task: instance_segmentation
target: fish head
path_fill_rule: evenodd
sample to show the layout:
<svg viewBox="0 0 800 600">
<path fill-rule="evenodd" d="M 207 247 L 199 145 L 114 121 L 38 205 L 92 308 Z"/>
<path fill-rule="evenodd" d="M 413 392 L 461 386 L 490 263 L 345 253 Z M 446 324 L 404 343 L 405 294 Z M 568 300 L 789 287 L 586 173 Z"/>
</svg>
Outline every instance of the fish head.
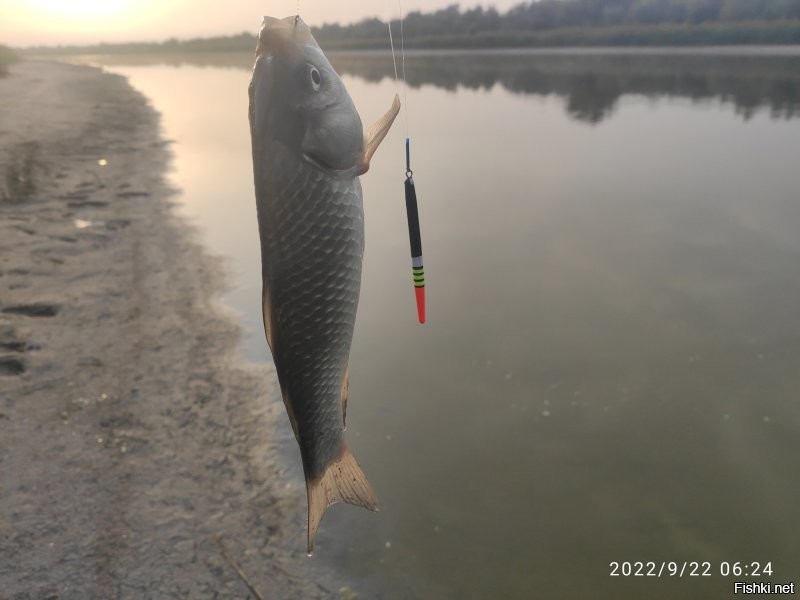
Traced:
<svg viewBox="0 0 800 600">
<path fill-rule="evenodd" d="M 301 18 L 293 16 L 282 19 L 264 17 L 259 35 L 253 77 L 250 88 L 250 117 L 254 142 L 267 143 L 274 140 L 279 142 L 300 158 L 320 169 L 330 172 L 358 172 L 364 156 L 364 138 L 361 120 L 343 83 Z"/>
</svg>

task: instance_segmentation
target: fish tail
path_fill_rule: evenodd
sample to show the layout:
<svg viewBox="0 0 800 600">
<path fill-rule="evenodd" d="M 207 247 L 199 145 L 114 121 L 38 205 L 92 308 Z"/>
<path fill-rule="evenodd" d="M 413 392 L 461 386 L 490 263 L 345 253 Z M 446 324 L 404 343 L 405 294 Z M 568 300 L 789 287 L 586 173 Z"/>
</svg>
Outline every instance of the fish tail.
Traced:
<svg viewBox="0 0 800 600">
<path fill-rule="evenodd" d="M 348 446 L 344 443 L 341 455 L 328 465 L 321 476 L 307 480 L 308 510 L 308 555 L 313 552 L 314 539 L 320 522 L 327 508 L 336 503 L 342 502 L 365 508 L 374 511 L 378 511 L 378 501 L 372 487 Z"/>
</svg>

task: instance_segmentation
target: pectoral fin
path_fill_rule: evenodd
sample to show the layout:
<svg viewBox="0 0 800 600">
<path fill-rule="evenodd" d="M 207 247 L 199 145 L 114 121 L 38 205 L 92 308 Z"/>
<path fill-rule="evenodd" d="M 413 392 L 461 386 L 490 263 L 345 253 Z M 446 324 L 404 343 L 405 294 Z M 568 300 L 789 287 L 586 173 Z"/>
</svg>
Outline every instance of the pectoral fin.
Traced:
<svg viewBox="0 0 800 600">
<path fill-rule="evenodd" d="M 264 280 L 262 288 L 262 314 L 264 327 L 267 341 L 271 351 L 274 355 L 276 351 L 274 344 L 273 337 L 272 311 L 271 300 L 268 286 Z"/>
<path fill-rule="evenodd" d="M 273 315 L 271 299 L 268 286 L 264 280 L 262 290 L 262 310 L 264 327 L 267 341 L 273 356 L 273 360 L 275 363 L 277 350 L 274 329 Z M 298 434 L 298 426 L 291 400 L 286 389 L 281 385 L 281 395 L 296 439 L 299 439 Z"/>
<path fill-rule="evenodd" d="M 367 172 L 369 168 L 371 159 L 381 142 L 388 132 L 393 122 L 399 113 L 401 104 L 397 93 L 389 110 L 368 129 L 364 136 L 364 154 L 360 164 L 359 175 Z"/>
</svg>

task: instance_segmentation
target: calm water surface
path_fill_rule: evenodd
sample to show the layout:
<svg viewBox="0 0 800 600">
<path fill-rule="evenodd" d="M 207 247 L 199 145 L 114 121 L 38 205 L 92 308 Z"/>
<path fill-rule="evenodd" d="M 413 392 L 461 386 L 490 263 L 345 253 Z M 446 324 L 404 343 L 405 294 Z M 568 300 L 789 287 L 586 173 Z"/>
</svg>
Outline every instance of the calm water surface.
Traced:
<svg viewBox="0 0 800 600">
<path fill-rule="evenodd" d="M 772 562 L 774 582 L 800 581 L 800 167 L 800 52 L 615 53 L 568 52 L 411 55 L 407 62 L 409 120 L 428 274 L 429 324 L 416 325 L 403 200 L 403 124 L 398 120 L 363 180 L 367 243 L 361 303 L 351 361 L 349 441 L 382 500 L 378 515 L 338 505 L 323 520 L 314 560 L 336 563 L 362 598 L 619 598 L 728 597 L 736 577 L 719 575 L 721 561 Z M 195 57 L 103 59 L 109 70 L 127 75 L 163 115 L 164 133 L 175 142 L 174 183 L 182 189 L 181 207 L 215 253 L 226 256 L 234 276 L 224 301 L 238 312 L 247 332 L 244 351 L 252 361 L 270 361 L 260 318 L 260 274 L 247 112 L 250 56 L 207 55 Z M 396 91 L 386 55 L 344 54 L 333 58 L 366 124 L 384 112 Z M 710 561 L 712 576 L 668 579 L 609 577 L 609 562 L 626 561 Z M 285 452 L 297 474 L 298 510 L 306 510 L 298 453 L 292 439 Z M 305 531 L 297 531 L 298 560 L 303 560 Z"/>
</svg>

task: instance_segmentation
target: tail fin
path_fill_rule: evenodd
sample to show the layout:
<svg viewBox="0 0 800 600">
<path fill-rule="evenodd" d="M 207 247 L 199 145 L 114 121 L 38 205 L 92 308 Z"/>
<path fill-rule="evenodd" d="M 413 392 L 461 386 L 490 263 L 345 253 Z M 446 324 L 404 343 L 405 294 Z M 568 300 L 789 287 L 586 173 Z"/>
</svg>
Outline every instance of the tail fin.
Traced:
<svg viewBox="0 0 800 600">
<path fill-rule="evenodd" d="M 378 511 L 378 501 L 366 476 L 361 469 L 352 453 L 345 443 L 340 457 L 328 465 L 321 477 L 307 480 L 308 510 L 308 552 L 310 556 L 313 551 L 314 539 L 320 522 L 327 508 L 335 503 L 342 502 L 362 507 L 374 511 Z"/>
</svg>

